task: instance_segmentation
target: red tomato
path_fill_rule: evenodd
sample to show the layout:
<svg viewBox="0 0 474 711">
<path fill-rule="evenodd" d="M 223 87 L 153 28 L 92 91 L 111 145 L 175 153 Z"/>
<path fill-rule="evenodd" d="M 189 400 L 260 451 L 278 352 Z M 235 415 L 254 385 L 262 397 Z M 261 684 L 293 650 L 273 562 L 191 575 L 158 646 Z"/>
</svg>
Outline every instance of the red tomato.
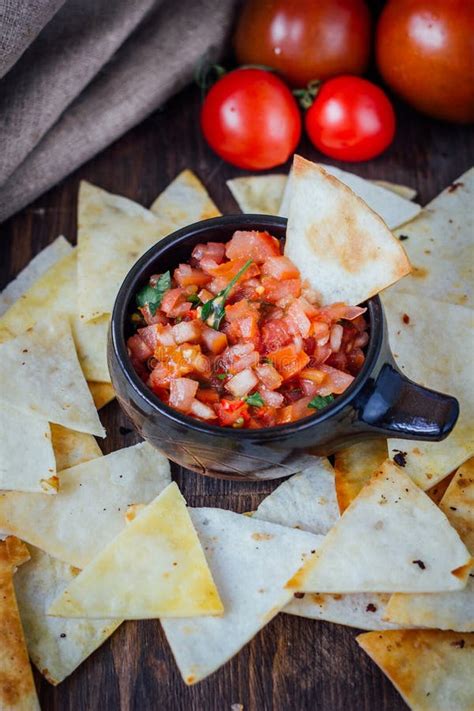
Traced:
<svg viewBox="0 0 474 711">
<path fill-rule="evenodd" d="M 359 0 L 247 0 L 240 15 L 234 40 L 237 57 L 240 64 L 259 64 L 273 67 L 293 85 L 303 87 L 313 79 L 323 79 L 343 73 L 363 74 L 367 67 L 370 50 L 370 14 L 365 1 Z"/>
<path fill-rule="evenodd" d="M 275 74 L 259 69 L 237 69 L 222 77 L 210 90 L 206 97 L 202 108 L 201 123 L 204 136 L 211 147 L 219 156 L 228 162 L 241 168 L 253 170 L 263 170 L 282 164 L 292 155 L 301 136 L 301 119 L 297 103 L 287 86 Z"/>
<path fill-rule="evenodd" d="M 327 156 L 344 161 L 363 161 L 373 158 L 385 150 L 393 140 L 395 129 L 395 116 L 392 105 L 382 89 L 367 80 L 352 76 L 341 76 L 330 80 L 323 84 L 312 106 L 308 109 L 305 119 L 306 130 L 314 146 Z"/>
<path fill-rule="evenodd" d="M 376 39 L 376 51 L 378 67 L 387 84 L 405 100 L 419 110 L 433 117 L 461 123 L 474 122 L 474 83 L 473 79 L 474 61 L 474 3 L 470 0 L 391 0 L 386 5 L 379 20 Z"/>
</svg>

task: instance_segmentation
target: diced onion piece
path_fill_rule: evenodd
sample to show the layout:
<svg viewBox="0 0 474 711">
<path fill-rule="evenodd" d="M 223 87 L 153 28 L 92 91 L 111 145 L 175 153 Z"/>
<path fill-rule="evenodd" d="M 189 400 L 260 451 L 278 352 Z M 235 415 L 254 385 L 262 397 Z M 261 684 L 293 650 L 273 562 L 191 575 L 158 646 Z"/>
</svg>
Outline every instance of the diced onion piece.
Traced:
<svg viewBox="0 0 474 711">
<path fill-rule="evenodd" d="M 201 339 L 206 348 L 215 355 L 221 353 L 227 346 L 227 336 L 223 333 L 207 326 L 204 324 L 202 328 Z"/>
<path fill-rule="evenodd" d="M 262 364 L 257 366 L 256 366 L 255 370 L 259 379 L 267 390 L 275 390 L 279 388 L 283 382 L 282 378 L 276 369 L 270 364 Z"/>
<path fill-rule="evenodd" d="M 132 358 L 136 359 L 138 362 L 142 362 L 146 360 L 153 355 L 153 349 L 143 340 L 139 334 L 135 334 L 128 339 L 127 345 Z"/>
<path fill-rule="evenodd" d="M 281 280 L 300 277 L 299 271 L 290 259 L 284 256 L 272 256 L 265 261 L 262 267 L 262 272 L 264 275 L 273 277 L 276 279 Z"/>
<path fill-rule="evenodd" d="M 162 326 L 157 328 L 157 344 L 164 346 L 172 346 L 176 345 L 176 343 L 173 334 L 171 325 L 167 324 L 166 326 Z"/>
<path fill-rule="evenodd" d="M 341 346 L 343 334 L 344 331 L 343 326 L 339 324 L 332 325 L 330 336 L 330 346 L 333 352 L 338 352 Z"/>
<path fill-rule="evenodd" d="M 331 394 L 341 394 L 350 386 L 354 379 L 352 375 L 327 365 L 323 364 L 318 367 L 327 374 L 327 379 L 321 387 L 319 393 L 324 396 Z"/>
<path fill-rule="evenodd" d="M 303 338 L 307 338 L 310 334 L 311 324 L 310 320 L 306 314 L 302 304 L 301 304 L 299 298 L 290 305 L 287 312 L 288 316 L 295 324 L 299 332 Z"/>
<path fill-rule="evenodd" d="M 178 378 L 172 380 L 170 384 L 170 394 L 169 405 L 183 412 L 189 412 L 198 388 L 198 382 L 188 378 Z"/>
<path fill-rule="evenodd" d="M 201 419 L 206 420 L 216 419 L 217 415 L 213 409 L 204 403 L 196 399 L 194 399 L 191 404 L 190 408 L 189 413 Z"/>
<path fill-rule="evenodd" d="M 225 385 L 225 388 L 237 398 L 241 398 L 247 395 L 257 384 L 258 380 L 254 372 L 249 367 L 231 378 Z"/>
<path fill-rule="evenodd" d="M 172 334 L 176 343 L 181 344 L 186 342 L 195 343 L 199 341 L 201 336 L 201 331 L 200 322 L 196 320 L 191 321 L 183 321 L 172 327 Z"/>
<path fill-rule="evenodd" d="M 282 406 L 284 401 L 284 396 L 280 393 L 268 390 L 264 387 L 260 387 L 258 391 L 267 406 L 278 408 Z"/>
</svg>

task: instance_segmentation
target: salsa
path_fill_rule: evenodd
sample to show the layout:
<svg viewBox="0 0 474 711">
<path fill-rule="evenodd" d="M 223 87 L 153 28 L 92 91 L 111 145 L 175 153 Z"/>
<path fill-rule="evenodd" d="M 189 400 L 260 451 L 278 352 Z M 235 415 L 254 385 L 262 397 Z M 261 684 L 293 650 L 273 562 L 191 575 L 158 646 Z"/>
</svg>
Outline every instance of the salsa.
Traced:
<svg viewBox="0 0 474 711">
<path fill-rule="evenodd" d="M 188 263 L 179 264 L 173 273 L 154 274 L 136 296 L 137 310 L 131 317 L 135 332 L 127 341 L 128 352 L 137 374 L 164 403 L 194 418 L 225 427 L 253 429 L 285 424 L 315 413 L 325 407 L 348 388 L 365 363 L 364 349 L 368 342 L 368 325 L 364 317 L 365 308 L 338 303 L 322 306 L 318 302 L 318 295 L 302 280 L 298 269 L 282 252 L 280 242 L 267 232 L 236 231 L 228 243 L 207 242 L 196 246 Z"/>
</svg>

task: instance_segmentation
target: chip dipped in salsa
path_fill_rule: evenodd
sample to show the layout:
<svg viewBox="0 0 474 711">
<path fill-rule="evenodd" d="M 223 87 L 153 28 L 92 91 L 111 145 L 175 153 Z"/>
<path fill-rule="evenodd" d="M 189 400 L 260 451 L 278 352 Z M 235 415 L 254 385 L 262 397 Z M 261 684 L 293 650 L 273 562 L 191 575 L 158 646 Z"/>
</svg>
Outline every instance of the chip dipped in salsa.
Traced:
<svg viewBox="0 0 474 711">
<path fill-rule="evenodd" d="M 325 407 L 348 388 L 364 364 L 364 349 L 368 342 L 368 325 L 364 317 L 365 308 L 338 303 L 321 306 L 316 292 L 302 280 L 298 269 L 282 252 L 280 242 L 267 232 L 236 231 L 227 243 L 208 242 L 195 246 L 189 262 L 180 264 L 174 271 L 153 275 L 136 296 L 137 311 L 130 316 L 136 332 L 127 340 L 128 352 L 137 374 L 163 402 L 185 414 L 209 423 L 226 427 L 255 429 L 288 423 L 310 415 Z"/>
</svg>

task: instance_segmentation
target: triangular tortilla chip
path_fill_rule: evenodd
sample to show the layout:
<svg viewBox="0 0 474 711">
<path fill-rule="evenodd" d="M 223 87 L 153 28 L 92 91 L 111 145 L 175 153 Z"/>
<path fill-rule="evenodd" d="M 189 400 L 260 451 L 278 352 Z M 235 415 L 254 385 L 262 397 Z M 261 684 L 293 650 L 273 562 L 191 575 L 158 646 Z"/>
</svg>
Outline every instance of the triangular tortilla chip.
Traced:
<svg viewBox="0 0 474 711">
<path fill-rule="evenodd" d="M 82 568 L 113 538 L 124 528 L 126 508 L 132 503 L 149 503 L 170 481 L 169 461 L 146 442 L 83 463 L 59 473 L 60 486 L 57 496 L 11 492 L 0 494 L 0 531 L 15 535 L 67 563 Z"/>
<path fill-rule="evenodd" d="M 109 316 L 102 317 L 96 320 L 86 323 L 80 318 L 77 307 L 77 251 L 75 248 L 56 262 L 43 274 L 17 299 L 0 319 L 0 343 L 24 332 L 31 326 L 47 317 L 50 322 L 60 320 L 67 316 L 70 321 L 78 355 L 84 375 L 88 380 L 109 381 L 106 353 Z"/>
<path fill-rule="evenodd" d="M 99 410 L 115 399 L 115 392 L 112 385 L 106 382 L 99 382 L 93 381 L 88 383 L 89 388 L 93 398 L 96 409 Z"/>
<path fill-rule="evenodd" d="M 351 594 L 325 593 L 295 593 L 293 598 L 283 610 L 282 612 L 306 618 L 321 620 L 367 630 L 399 629 L 401 625 L 384 620 L 385 610 L 391 596 L 390 593 L 355 593 Z"/>
<path fill-rule="evenodd" d="M 417 194 L 417 190 L 408 186 L 401 184 L 379 179 L 375 179 L 371 181 L 371 182 L 398 195 L 403 198 L 410 201 L 414 199 Z"/>
<path fill-rule="evenodd" d="M 410 595 L 398 594 L 392 595 L 385 612 L 386 619 L 400 623 L 406 626 L 419 627 L 431 627 L 466 632 L 474 631 L 474 569 L 471 569 L 466 588 L 457 592 Z M 474 459 L 470 459 L 455 475 L 442 500 L 440 506 L 474 558 Z"/>
<path fill-rule="evenodd" d="M 80 431 L 105 437 L 105 431 L 100 422 L 90 393 L 80 367 L 70 329 L 69 322 L 66 320 L 53 325 L 47 322 L 39 323 L 20 336 L 0 344 L 0 400 L 28 414 L 34 414 L 46 420 Z"/>
<path fill-rule="evenodd" d="M 320 550 L 287 584 L 290 589 L 306 592 L 432 592 L 462 589 L 466 583 L 471 557 L 461 540 L 444 515 L 428 497 L 393 462 L 387 461 L 382 468 L 361 491 L 327 535 Z"/>
<path fill-rule="evenodd" d="M 79 314 L 86 321 L 111 313 L 116 295 L 125 276 L 132 266 L 145 251 L 172 230 L 168 222 L 158 219 L 154 214 L 138 204 L 124 197 L 111 194 L 83 180 L 80 185 L 78 204 L 78 288 Z"/>
<path fill-rule="evenodd" d="M 295 156 L 292 177 L 293 184 L 290 201 L 285 253 L 299 269 L 303 278 L 320 294 L 322 302 L 326 304 L 343 301 L 353 305 L 361 303 L 398 280 L 410 271 L 410 265 L 402 247 L 379 216 L 375 213 L 345 185 L 322 169 L 299 156 Z"/>
<path fill-rule="evenodd" d="M 296 474 L 281 484 L 268 496 L 261 503 L 253 514 L 254 518 L 308 531 L 317 534 L 323 534 L 327 533 L 339 517 L 335 493 L 334 476 L 334 471 L 327 458 L 311 457 L 308 462 L 308 466 L 300 473 Z"/>
<path fill-rule="evenodd" d="M 421 210 L 420 206 L 408 199 L 403 198 L 394 190 L 377 185 L 376 181 L 369 181 L 350 172 L 344 171 L 331 165 L 321 164 L 315 164 L 320 168 L 336 178 L 345 185 L 382 219 L 391 230 L 413 219 Z M 283 196 L 278 214 L 286 217 L 289 213 L 289 208 L 295 183 L 292 168 Z"/>
<path fill-rule="evenodd" d="M 212 574 L 219 590 L 224 607 L 224 614 L 220 617 L 206 617 L 180 620 L 162 619 L 162 625 L 174 656 L 185 683 L 192 684 L 202 680 L 229 660 L 267 624 L 278 613 L 291 597 L 291 593 L 284 588 L 285 581 L 301 564 L 302 560 L 320 545 L 323 537 L 261 521 L 215 507 L 190 510 L 191 517 L 205 551 Z"/>
<path fill-rule="evenodd" d="M 381 466 L 388 456 L 387 444 L 385 440 L 369 440 L 349 447 L 336 452 L 334 465 L 337 499 L 340 513 L 342 514 L 372 476 Z"/>
<path fill-rule="evenodd" d="M 278 215 L 280 206 L 287 181 L 287 176 L 283 174 L 269 174 L 243 177 L 227 180 L 226 183 L 236 202 L 243 213 Z"/>
<path fill-rule="evenodd" d="M 181 172 L 154 201 L 150 209 L 156 216 L 168 224 L 170 232 L 198 221 L 220 216 L 220 212 L 211 199 L 204 186 L 193 172 L 187 169 Z"/>
<path fill-rule="evenodd" d="M 13 568 L 17 568 L 22 565 L 30 559 L 30 554 L 26 545 L 18 538 L 14 536 L 7 536 L 4 541 L 10 562 Z"/>
<path fill-rule="evenodd" d="M 474 247 L 472 238 L 474 231 L 474 168 L 470 168 L 424 208 L 421 214 L 413 221 L 397 230 L 396 235 L 404 238 L 403 244 L 413 265 L 413 272 L 396 287 L 396 291 L 404 291 L 429 297 L 442 301 L 473 307 L 474 259 Z"/>
<path fill-rule="evenodd" d="M 50 426 L 47 420 L 11 407 L 6 403 L 0 403 L 0 489 L 37 492 L 46 491 L 43 482 L 56 475 L 56 462 L 51 440 Z M 46 490 L 53 494 L 51 487 L 47 486 Z"/>
<path fill-rule="evenodd" d="M 27 651 L 13 585 L 13 567 L 10 561 L 5 542 L 0 541 L 0 709 L 7 711 L 40 711 L 34 682 Z"/>
<path fill-rule="evenodd" d="M 395 359 L 406 376 L 422 385 L 455 396 L 460 404 L 460 416 L 452 433 L 443 442 L 422 442 L 393 439 L 388 440 L 390 457 L 402 450 L 406 463 L 404 470 L 423 489 L 430 488 L 459 466 L 474 453 L 474 371 L 468 354 L 469 346 L 465 339 L 472 338 L 474 319 L 473 311 L 465 307 L 439 302 L 427 297 L 414 296 L 403 293 L 393 293 L 389 291 L 383 295 L 383 302 L 386 312 L 390 342 Z"/>
<path fill-rule="evenodd" d="M 102 617 L 135 619 L 222 614 L 223 606 L 213 580 L 202 548 L 177 483 L 173 482 L 132 520 L 85 568 L 67 587 L 50 606 L 47 614 L 63 617 L 97 618 Z"/>
<path fill-rule="evenodd" d="M 15 302 L 33 286 L 33 284 L 49 270 L 51 266 L 71 252 L 73 248 L 67 240 L 62 236 L 60 236 L 35 256 L 17 276 L 15 279 L 10 282 L 0 294 L 0 316 L 4 314 L 10 307 Z"/>
<path fill-rule="evenodd" d="M 451 474 L 444 478 L 436 484 L 425 491 L 430 498 L 438 505 L 442 499 L 454 475 L 455 474 Z"/>
<path fill-rule="evenodd" d="M 41 673 L 53 684 L 58 684 L 68 676 L 110 636 L 121 623 L 121 620 L 79 620 L 55 618 L 47 615 L 47 610 L 53 601 L 78 575 L 79 570 L 51 557 L 37 548 L 30 546 L 31 560 L 17 571 L 14 577 L 14 585 L 29 654 L 32 661 Z"/>
<path fill-rule="evenodd" d="M 463 634 L 433 630 L 405 630 L 400 631 L 372 632 L 360 635 L 356 638 L 359 645 L 371 658 L 394 685 L 412 711 L 472 711 L 474 702 L 474 634 Z"/>
<path fill-rule="evenodd" d="M 61 471 L 103 455 L 97 442 L 93 436 L 85 433 L 79 432 L 65 428 L 60 425 L 51 424 L 51 436 L 57 470 Z"/>
</svg>

